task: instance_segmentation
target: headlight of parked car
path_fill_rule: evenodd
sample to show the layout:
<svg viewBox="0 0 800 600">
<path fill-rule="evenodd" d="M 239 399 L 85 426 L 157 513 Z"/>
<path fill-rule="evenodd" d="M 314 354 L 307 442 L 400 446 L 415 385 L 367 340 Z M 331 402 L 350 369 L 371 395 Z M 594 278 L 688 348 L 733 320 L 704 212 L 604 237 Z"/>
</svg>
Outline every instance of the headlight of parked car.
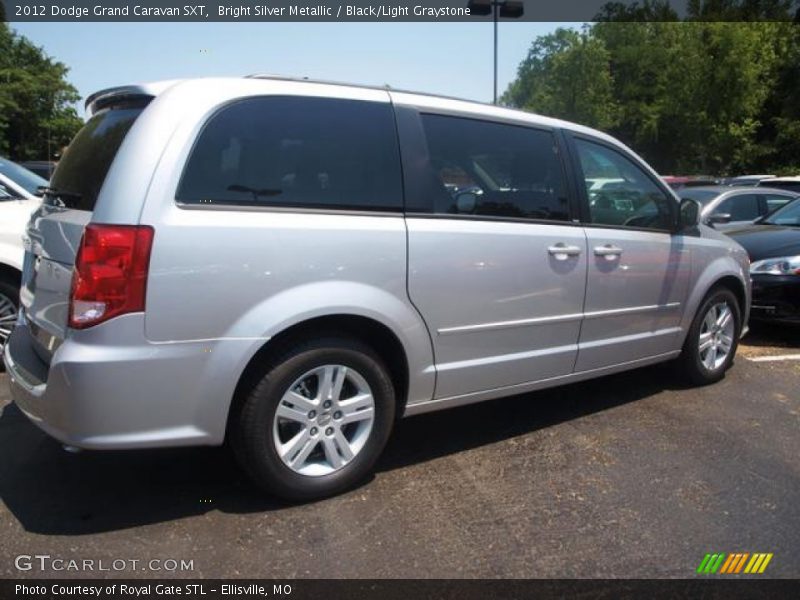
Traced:
<svg viewBox="0 0 800 600">
<path fill-rule="evenodd" d="M 787 257 L 780 257 L 761 260 L 752 262 L 750 266 L 750 274 L 756 274 L 779 275 L 789 275 L 793 274 L 800 275 L 800 256 L 791 256 Z"/>
</svg>

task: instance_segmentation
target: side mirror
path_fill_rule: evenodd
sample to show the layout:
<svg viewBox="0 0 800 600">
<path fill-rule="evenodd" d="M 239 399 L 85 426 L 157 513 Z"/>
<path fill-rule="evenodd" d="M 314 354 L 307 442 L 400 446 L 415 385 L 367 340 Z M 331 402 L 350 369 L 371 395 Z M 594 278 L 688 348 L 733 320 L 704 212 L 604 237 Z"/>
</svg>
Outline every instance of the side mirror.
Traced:
<svg viewBox="0 0 800 600">
<path fill-rule="evenodd" d="M 695 200 L 687 198 L 682 199 L 680 204 L 679 229 L 683 230 L 683 229 L 695 227 L 700 223 L 700 217 L 702 208 L 699 202 Z"/>
<path fill-rule="evenodd" d="M 478 196 L 472 192 L 461 192 L 456 195 L 456 205 L 458 214 L 472 214 L 476 208 Z"/>
<path fill-rule="evenodd" d="M 731 214 L 727 213 L 716 213 L 708 216 L 708 222 L 711 224 L 726 224 L 731 222 Z"/>
</svg>

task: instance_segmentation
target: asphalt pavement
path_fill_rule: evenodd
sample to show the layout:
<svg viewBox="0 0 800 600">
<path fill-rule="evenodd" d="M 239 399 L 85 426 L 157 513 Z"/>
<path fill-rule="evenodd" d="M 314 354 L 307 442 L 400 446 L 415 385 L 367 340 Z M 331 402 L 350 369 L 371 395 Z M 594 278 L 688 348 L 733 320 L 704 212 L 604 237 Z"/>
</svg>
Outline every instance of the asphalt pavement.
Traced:
<svg viewBox="0 0 800 600">
<path fill-rule="evenodd" d="M 658 366 L 552 390 L 406 419 L 399 423 L 375 476 L 357 489 L 339 497 L 304 505 L 288 505 L 260 494 L 241 474 L 226 448 L 68 453 L 34 427 L 9 400 L 5 374 L 0 380 L 0 577 L 264 577 L 268 578 L 639 577 L 691 577 L 707 552 L 766 552 L 774 555 L 762 577 L 800 577 L 800 360 L 779 358 L 800 353 L 799 330 L 759 329 L 747 339 L 733 368 L 721 383 L 698 389 L 682 387 L 669 366 Z M 776 360 L 754 362 L 765 355 Z"/>
</svg>

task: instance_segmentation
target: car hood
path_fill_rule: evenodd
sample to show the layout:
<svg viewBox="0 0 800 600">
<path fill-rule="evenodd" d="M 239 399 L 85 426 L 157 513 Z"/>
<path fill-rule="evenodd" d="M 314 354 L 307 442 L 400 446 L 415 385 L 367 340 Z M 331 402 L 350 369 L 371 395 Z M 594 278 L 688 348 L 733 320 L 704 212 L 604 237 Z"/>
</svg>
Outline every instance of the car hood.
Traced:
<svg viewBox="0 0 800 600">
<path fill-rule="evenodd" d="M 760 224 L 743 228 L 726 231 L 726 234 L 746 249 L 751 260 L 753 261 L 776 257 L 800 255 L 800 228 L 764 224 Z"/>
</svg>

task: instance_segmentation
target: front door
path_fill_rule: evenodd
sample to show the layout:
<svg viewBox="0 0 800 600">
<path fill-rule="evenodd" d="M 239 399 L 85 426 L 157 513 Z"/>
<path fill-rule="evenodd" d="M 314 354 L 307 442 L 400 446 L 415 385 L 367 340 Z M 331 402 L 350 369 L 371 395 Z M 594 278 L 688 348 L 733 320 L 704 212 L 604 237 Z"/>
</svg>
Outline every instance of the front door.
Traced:
<svg viewBox="0 0 800 600">
<path fill-rule="evenodd" d="M 574 137 L 574 146 L 579 165 L 578 171 L 585 182 L 586 196 L 584 216 L 588 246 L 588 267 L 587 290 L 576 371 L 587 371 L 656 356 L 676 350 L 680 339 L 680 324 L 691 272 L 691 254 L 681 235 L 673 233 L 678 203 L 636 159 L 619 149 L 598 141 Z"/>
</svg>

